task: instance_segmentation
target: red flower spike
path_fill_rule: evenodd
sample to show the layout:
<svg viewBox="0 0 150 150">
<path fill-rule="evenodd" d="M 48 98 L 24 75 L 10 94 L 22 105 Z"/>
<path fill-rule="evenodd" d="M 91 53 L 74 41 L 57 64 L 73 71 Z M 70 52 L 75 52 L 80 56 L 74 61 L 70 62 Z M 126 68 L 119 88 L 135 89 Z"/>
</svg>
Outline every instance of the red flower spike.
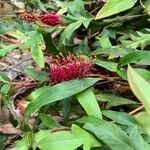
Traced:
<svg viewBox="0 0 150 150">
<path fill-rule="evenodd" d="M 36 18 L 35 17 L 32 13 L 28 12 L 21 12 L 20 14 L 19 12 L 19 17 L 23 20 L 29 22 L 35 22 Z"/>
<path fill-rule="evenodd" d="M 76 79 L 85 77 L 90 71 L 93 66 L 94 62 L 93 60 L 88 58 L 89 59 L 82 57 L 84 56 L 80 55 L 75 56 L 71 54 L 70 53 L 67 57 L 61 56 L 63 55 L 58 55 L 56 58 L 52 58 L 52 62 L 50 63 L 48 68 L 47 69 L 50 78 L 52 83 L 59 83 L 63 81 L 67 81 L 72 79 Z"/>
<path fill-rule="evenodd" d="M 39 16 L 40 21 L 44 24 L 48 25 L 53 26 L 57 25 L 61 23 L 61 17 L 58 13 L 52 12 L 45 14 Z"/>
</svg>

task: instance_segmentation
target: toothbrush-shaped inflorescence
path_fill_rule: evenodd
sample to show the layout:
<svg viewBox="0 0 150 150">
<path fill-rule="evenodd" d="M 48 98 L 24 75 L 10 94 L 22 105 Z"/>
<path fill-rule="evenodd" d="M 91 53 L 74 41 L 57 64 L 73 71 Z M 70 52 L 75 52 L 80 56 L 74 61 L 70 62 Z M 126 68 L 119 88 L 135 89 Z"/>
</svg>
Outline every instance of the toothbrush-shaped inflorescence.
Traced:
<svg viewBox="0 0 150 150">
<path fill-rule="evenodd" d="M 76 79 L 86 77 L 86 75 L 90 73 L 91 68 L 93 67 L 94 61 L 94 60 L 90 58 L 86 58 L 82 55 L 76 55 L 70 54 L 67 56 L 59 55 L 55 58 L 50 58 L 52 59 L 48 67 L 47 68 L 48 73 L 52 83 L 59 83 L 63 81 L 67 81 L 72 79 Z"/>
<path fill-rule="evenodd" d="M 39 14 L 41 15 L 35 14 L 28 12 L 24 11 L 26 12 L 23 12 L 19 13 L 19 17 L 23 20 L 29 22 L 39 22 L 46 25 L 51 26 L 55 26 L 61 23 L 62 19 L 60 15 L 59 14 L 54 12 L 50 12 L 45 14 Z"/>
<path fill-rule="evenodd" d="M 49 13 L 41 15 L 39 15 L 39 18 L 42 23 L 50 26 L 54 26 L 60 24 L 61 22 L 61 16 L 57 13 L 53 12 L 49 12 Z"/>
</svg>

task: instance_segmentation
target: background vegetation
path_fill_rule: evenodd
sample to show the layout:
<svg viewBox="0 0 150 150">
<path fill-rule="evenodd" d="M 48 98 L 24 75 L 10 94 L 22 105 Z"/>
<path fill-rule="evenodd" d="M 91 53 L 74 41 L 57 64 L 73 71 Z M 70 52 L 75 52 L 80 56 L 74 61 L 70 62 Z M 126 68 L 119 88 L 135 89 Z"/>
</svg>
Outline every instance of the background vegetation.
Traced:
<svg viewBox="0 0 150 150">
<path fill-rule="evenodd" d="M 150 0 L 74 0 L 70 1 L 66 0 L 62 1 L 58 0 L 26 0 L 22 1 L 12 0 L 1 0 L 0 4 L 0 101 L 0 149 L 29 150 L 76 150 L 91 150 L 150 150 L 150 55 Z M 49 13 L 56 18 L 51 22 L 52 18 L 48 16 L 48 20 L 50 24 L 43 21 L 42 16 Z M 52 68 L 55 73 L 52 75 Z"/>
</svg>

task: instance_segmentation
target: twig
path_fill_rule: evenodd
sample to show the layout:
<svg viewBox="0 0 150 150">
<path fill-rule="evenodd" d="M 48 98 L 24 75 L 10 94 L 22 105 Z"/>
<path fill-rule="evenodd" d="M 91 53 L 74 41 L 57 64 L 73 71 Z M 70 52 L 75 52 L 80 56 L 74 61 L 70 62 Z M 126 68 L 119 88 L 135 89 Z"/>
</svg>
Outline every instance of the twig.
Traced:
<svg viewBox="0 0 150 150">
<path fill-rule="evenodd" d="M 90 38 L 91 38 L 97 35 L 98 33 L 99 35 L 99 31 L 97 32 L 93 34 L 92 34 Z"/>
<path fill-rule="evenodd" d="M 120 80 L 122 78 L 118 77 L 110 77 L 98 74 L 90 74 L 86 76 L 89 77 L 98 77 L 102 79 L 103 80 L 116 81 Z"/>
<path fill-rule="evenodd" d="M 100 6 L 95 8 L 95 9 L 90 12 L 92 14 L 93 13 L 102 7 L 101 4 Z"/>
<path fill-rule="evenodd" d="M 59 128 L 54 128 L 53 127 L 52 132 L 62 131 L 67 130 L 71 130 L 71 128 L 67 127 L 61 127 Z"/>
<path fill-rule="evenodd" d="M 17 96 L 22 95 L 28 90 L 33 88 L 37 86 L 35 85 L 34 85 L 27 87 L 23 87 L 17 90 L 16 92 L 12 97 L 13 100 L 16 99 Z"/>
<path fill-rule="evenodd" d="M 139 107 L 129 113 L 131 115 L 135 114 L 135 113 L 144 108 L 144 105 L 143 105 Z"/>
<path fill-rule="evenodd" d="M 22 83 L 18 82 L 13 82 L 12 85 L 19 85 L 28 86 L 33 85 L 37 85 L 41 83 L 43 82 L 36 82 L 32 83 L 28 82 L 29 83 L 20 82 Z"/>
<path fill-rule="evenodd" d="M 0 38 L 1 38 L 10 42 L 10 43 L 19 44 L 21 43 L 19 41 L 14 39 L 10 39 L 7 37 L 1 34 L 0 33 Z"/>
</svg>

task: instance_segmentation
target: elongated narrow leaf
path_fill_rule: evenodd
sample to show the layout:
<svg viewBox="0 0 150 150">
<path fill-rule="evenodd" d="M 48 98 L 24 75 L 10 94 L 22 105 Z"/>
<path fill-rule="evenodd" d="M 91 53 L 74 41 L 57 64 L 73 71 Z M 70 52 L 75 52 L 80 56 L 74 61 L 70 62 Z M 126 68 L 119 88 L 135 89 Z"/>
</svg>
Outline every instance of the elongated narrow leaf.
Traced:
<svg viewBox="0 0 150 150">
<path fill-rule="evenodd" d="M 150 57 L 150 51 L 143 51 L 139 52 L 135 52 L 128 54 L 123 58 L 119 61 L 118 66 L 118 68 L 120 68 L 130 63 L 135 63 L 145 59 L 149 59 Z"/>
<path fill-rule="evenodd" d="M 108 109 L 115 106 L 125 105 L 138 104 L 138 103 L 129 99 L 121 97 L 112 93 L 100 92 L 97 94 L 96 95 L 97 100 L 101 101 L 102 102 L 108 102 L 106 106 L 107 110 Z"/>
<path fill-rule="evenodd" d="M 47 87 L 47 89 L 46 89 L 37 97 L 27 106 L 26 111 L 27 114 L 31 114 L 41 107 L 47 104 L 60 100 L 64 99 L 80 92 L 86 89 L 91 86 L 98 81 L 98 79 L 92 78 L 86 78 L 84 79 L 72 80 L 68 81 L 55 85 L 51 87 Z"/>
<path fill-rule="evenodd" d="M 36 80 L 41 81 L 48 81 L 49 79 L 48 73 L 47 73 L 43 71 L 37 71 L 32 68 L 25 68 L 25 70 L 24 70 L 26 74 Z"/>
<path fill-rule="evenodd" d="M 107 145 L 113 150 L 120 150 L 121 147 L 121 150 L 134 150 L 131 143 L 130 144 L 130 140 L 126 133 L 119 127 L 113 123 L 110 123 L 105 121 L 101 121 L 101 123 L 95 123 L 97 124 L 91 123 L 86 123 L 84 126 L 84 128 L 88 130 L 93 133 L 93 134 Z"/>
<path fill-rule="evenodd" d="M 31 94 L 27 96 L 27 99 L 31 101 L 35 99 L 41 94 L 48 88 L 50 87 L 48 86 L 44 86 L 40 88 L 39 88 L 31 93 Z"/>
<path fill-rule="evenodd" d="M 77 123 L 78 122 L 83 124 L 88 123 L 100 124 L 102 120 L 97 118 L 93 116 L 85 116 L 79 119 L 77 119 Z"/>
<path fill-rule="evenodd" d="M 131 33 L 130 38 L 133 40 L 123 40 L 121 41 L 122 45 L 129 48 L 136 49 L 137 47 L 141 47 L 142 50 L 147 46 L 150 44 L 150 34 L 146 34 L 141 32 L 137 32 L 138 36 L 132 35 Z"/>
<path fill-rule="evenodd" d="M 100 19 L 111 16 L 113 15 L 129 9 L 133 7 L 137 1 L 138 0 L 109 0 L 101 9 L 96 16 L 95 20 L 96 19 Z"/>
<path fill-rule="evenodd" d="M 105 49 L 113 47 L 112 46 L 111 42 L 110 42 L 108 37 L 102 37 L 97 39 L 99 40 L 99 41 L 102 48 Z"/>
<path fill-rule="evenodd" d="M 131 89 L 135 95 L 141 102 L 142 104 L 143 102 L 144 107 L 148 114 L 149 112 L 150 114 L 150 84 L 143 78 L 138 74 L 129 66 L 128 69 L 128 78 L 129 84 Z"/>
<path fill-rule="evenodd" d="M 71 102 L 73 98 L 74 97 L 69 97 L 65 99 L 62 101 L 62 115 L 64 119 L 64 121 L 67 121 L 69 119 L 71 110 Z"/>
<path fill-rule="evenodd" d="M 14 49 L 18 47 L 19 46 L 15 44 L 11 44 L 11 45 L 4 46 L 0 45 L 1 49 L 0 47 L 0 58 L 2 56 L 3 57 L 4 56 L 8 53 Z"/>
<path fill-rule="evenodd" d="M 39 45 L 32 45 L 31 49 L 31 53 L 34 60 L 41 68 L 44 68 L 44 62 L 45 64 L 44 60 L 44 56 L 42 51 Z"/>
<path fill-rule="evenodd" d="M 141 112 L 137 114 L 134 116 L 135 118 L 141 125 L 150 136 L 150 114 L 148 114 L 148 113 L 144 111 L 145 112 Z"/>
<path fill-rule="evenodd" d="M 45 64 L 44 60 L 44 56 L 42 51 L 41 46 L 43 39 L 42 34 L 36 31 L 30 31 L 32 32 L 28 32 L 29 38 L 25 41 L 24 45 L 29 48 L 31 47 L 31 53 L 34 60 L 42 69 L 44 66 L 44 62 Z"/>
<path fill-rule="evenodd" d="M 4 73 L 0 71 L 0 83 L 1 81 L 4 82 L 10 82 L 10 80 Z"/>
<path fill-rule="evenodd" d="M 45 150 L 73 150 L 82 145 L 83 143 L 82 144 L 82 139 L 78 138 L 78 137 L 73 135 L 70 131 L 60 131 L 58 132 L 54 132 L 50 134 L 50 136 L 43 139 L 37 144 L 40 149 Z"/>
<path fill-rule="evenodd" d="M 46 50 L 45 48 L 46 52 L 47 52 L 51 55 L 55 56 L 59 54 L 59 52 L 53 41 L 52 36 L 52 32 L 54 31 L 55 27 L 53 28 L 47 29 L 43 28 L 45 29 L 41 28 L 40 27 L 39 32 L 42 34 L 44 42 L 45 42 Z"/>
<path fill-rule="evenodd" d="M 97 101 L 95 96 L 92 90 L 90 89 L 88 89 L 76 95 L 79 102 L 83 108 L 84 108 L 88 115 L 92 115 L 98 118 L 102 119 L 102 117 L 101 113 L 100 108 Z"/>
<path fill-rule="evenodd" d="M 40 131 L 36 133 L 33 135 L 32 146 L 33 150 L 36 150 L 38 143 L 43 139 L 45 139 L 50 136 L 51 132 L 50 130 L 40 130 Z"/>
<path fill-rule="evenodd" d="M 101 112 L 104 114 L 102 115 L 104 115 L 112 120 L 121 124 L 129 126 L 133 126 L 137 125 L 138 126 L 139 125 L 135 118 L 130 115 L 126 114 L 128 113 L 114 111 L 106 110 Z"/>
<path fill-rule="evenodd" d="M 143 138 L 140 134 L 138 130 L 137 126 L 133 127 L 133 129 L 131 131 L 130 136 L 129 134 L 132 143 L 133 143 L 135 150 L 150 150 L 150 145 L 145 142 Z"/>
<path fill-rule="evenodd" d="M 83 146 L 83 150 L 89 150 L 93 147 L 97 147 L 101 146 L 101 143 L 90 133 L 76 125 L 73 124 L 71 128 L 73 134 L 77 137 L 82 140 Z"/>
<path fill-rule="evenodd" d="M 17 141 L 16 143 L 15 150 L 28 150 L 29 149 L 31 145 L 32 133 L 31 132 L 27 132 L 27 134 L 26 132 L 23 138 L 23 139 Z"/>
<path fill-rule="evenodd" d="M 99 60 L 97 60 L 96 63 L 97 65 L 110 71 L 115 72 L 117 71 L 117 63 L 105 61 Z"/>
<path fill-rule="evenodd" d="M 8 95 L 8 93 L 11 88 L 11 84 L 5 84 L 1 87 L 0 92 L 1 93 L 6 95 L 7 93 Z"/>
<path fill-rule="evenodd" d="M 150 80 L 150 71 L 147 70 L 142 68 L 136 68 L 135 71 L 142 77 L 147 80 Z"/>
<path fill-rule="evenodd" d="M 7 139 L 7 136 L 2 134 L 0 134 L 0 146 L 2 146 L 1 148 L 4 149 L 2 148 L 4 145 L 3 145 Z"/>
<path fill-rule="evenodd" d="M 71 39 L 71 37 L 75 30 L 79 28 L 81 26 L 82 22 L 82 20 L 78 20 L 77 22 L 72 23 L 69 25 L 68 26 L 62 33 L 60 39 L 60 46 L 65 45 L 67 40 Z"/>
<path fill-rule="evenodd" d="M 57 122 L 54 120 L 49 116 L 45 114 L 42 114 L 42 112 L 39 116 L 42 122 L 46 127 L 53 128 L 61 127 L 61 125 Z"/>
</svg>

